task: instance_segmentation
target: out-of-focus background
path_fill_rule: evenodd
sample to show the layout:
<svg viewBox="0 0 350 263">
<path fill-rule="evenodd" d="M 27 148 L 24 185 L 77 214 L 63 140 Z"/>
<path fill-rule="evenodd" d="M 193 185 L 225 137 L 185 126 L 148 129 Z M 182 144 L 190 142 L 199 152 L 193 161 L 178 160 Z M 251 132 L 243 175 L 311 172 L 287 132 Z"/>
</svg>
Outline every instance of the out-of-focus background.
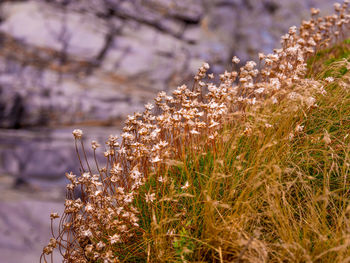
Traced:
<svg viewBox="0 0 350 263">
<path fill-rule="evenodd" d="M 143 105 L 154 97 L 158 91 L 170 91 L 178 85 L 192 82 L 192 77 L 204 61 L 210 63 L 212 72 L 220 73 L 229 68 L 232 56 L 236 55 L 244 61 L 251 59 L 256 60 L 258 52 L 268 53 L 279 46 L 279 38 L 292 26 L 309 17 L 309 8 L 320 7 L 325 15 L 331 12 L 334 1 L 329 0 L 106 0 L 0 0 L 0 263 L 25 263 L 38 262 L 42 247 L 50 240 L 49 215 L 51 211 L 63 212 L 65 172 L 70 171 L 78 173 L 78 163 L 71 133 L 74 128 L 81 128 L 84 132 L 86 149 L 93 138 L 102 144 L 110 134 L 119 134 L 125 115 L 143 110 Z"/>
</svg>

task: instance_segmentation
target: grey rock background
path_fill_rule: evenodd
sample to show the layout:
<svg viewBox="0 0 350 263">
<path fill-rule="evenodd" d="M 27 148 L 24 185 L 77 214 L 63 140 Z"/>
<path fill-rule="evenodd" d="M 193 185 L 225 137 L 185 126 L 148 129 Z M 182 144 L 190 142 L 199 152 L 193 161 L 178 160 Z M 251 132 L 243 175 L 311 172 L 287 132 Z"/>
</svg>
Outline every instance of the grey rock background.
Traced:
<svg viewBox="0 0 350 263">
<path fill-rule="evenodd" d="M 279 38 L 290 26 L 299 24 L 302 19 L 308 18 L 310 7 L 319 7 L 326 14 L 331 12 L 334 1 L 330 0 L 133 0 L 15 0 L 2 0 L 0 4 L 0 193 L 0 263 L 24 262 L 35 262 L 49 238 L 49 211 L 62 210 L 64 183 L 64 172 L 72 170 L 78 173 L 78 164 L 71 134 L 72 128 L 84 128 L 86 149 L 92 139 L 96 139 L 102 144 L 109 134 L 118 134 L 122 126 L 121 120 L 127 115 L 143 109 L 143 104 L 150 100 L 161 90 L 169 91 L 184 83 L 190 84 L 199 66 L 205 61 L 210 63 L 212 72 L 218 73 L 229 67 L 232 56 L 237 55 L 244 61 L 257 58 L 258 51 L 268 53 L 279 46 Z"/>
</svg>

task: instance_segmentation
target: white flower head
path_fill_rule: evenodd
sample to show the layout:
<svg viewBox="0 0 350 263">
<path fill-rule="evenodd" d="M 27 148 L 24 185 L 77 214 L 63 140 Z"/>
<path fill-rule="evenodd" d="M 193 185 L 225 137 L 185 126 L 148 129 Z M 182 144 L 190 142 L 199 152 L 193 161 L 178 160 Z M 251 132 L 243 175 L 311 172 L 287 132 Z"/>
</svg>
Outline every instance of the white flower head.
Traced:
<svg viewBox="0 0 350 263">
<path fill-rule="evenodd" d="M 152 164 L 153 163 L 157 163 L 162 161 L 163 160 L 158 157 L 160 156 L 157 156 L 151 159 Z"/>
<path fill-rule="evenodd" d="M 315 105 L 316 99 L 313 97 L 309 97 L 306 99 L 306 103 L 308 107 L 311 107 Z"/>
<path fill-rule="evenodd" d="M 75 139 L 81 139 L 83 135 L 83 131 L 80 129 L 74 129 L 72 133 Z"/>
<path fill-rule="evenodd" d="M 141 174 L 137 168 L 134 168 L 131 173 L 131 178 L 135 180 L 141 177 L 142 174 Z"/>
<path fill-rule="evenodd" d="M 263 93 L 265 89 L 263 88 L 258 88 L 260 89 L 256 89 L 255 92 L 255 93 L 260 94 L 262 94 Z"/>
<path fill-rule="evenodd" d="M 99 243 L 98 242 L 96 246 L 98 250 L 100 250 L 104 248 L 105 246 L 105 242 L 104 244 L 101 240 Z"/>
<path fill-rule="evenodd" d="M 58 213 L 51 213 L 50 216 L 51 219 L 55 219 L 60 217 L 59 216 Z"/>
<path fill-rule="evenodd" d="M 166 181 L 166 179 L 164 177 L 160 176 L 159 178 L 158 176 L 158 181 L 161 183 L 165 183 Z"/>
<path fill-rule="evenodd" d="M 150 103 L 149 103 L 145 105 L 145 108 L 150 111 L 154 108 L 154 105 Z"/>
<path fill-rule="evenodd" d="M 335 11 L 339 12 L 340 10 L 341 12 L 341 7 L 342 7 L 340 3 L 335 3 L 334 6 Z"/>
<path fill-rule="evenodd" d="M 100 148 L 100 143 L 99 145 L 96 141 L 92 141 L 91 144 L 92 147 L 95 151 L 99 146 Z"/>
<path fill-rule="evenodd" d="M 85 211 L 87 212 L 91 212 L 93 209 L 92 205 L 88 203 L 85 207 Z"/>
<path fill-rule="evenodd" d="M 74 175 L 71 171 L 70 173 L 66 173 L 66 175 L 67 179 L 73 182 L 75 180 L 76 176 L 77 175 Z"/>
<path fill-rule="evenodd" d="M 297 125 L 295 129 L 296 132 L 302 132 L 304 128 L 304 126 L 302 125 Z"/>
<path fill-rule="evenodd" d="M 290 35 L 294 35 L 297 31 L 297 27 L 296 26 L 292 26 L 291 28 L 290 26 L 289 33 Z"/>
<path fill-rule="evenodd" d="M 260 60 L 263 60 L 265 58 L 265 54 L 261 53 L 258 54 Z"/>
<path fill-rule="evenodd" d="M 197 131 L 198 130 L 193 129 L 189 132 L 194 135 L 198 135 L 201 133 Z"/>
<path fill-rule="evenodd" d="M 328 83 L 330 83 L 334 82 L 334 78 L 332 77 L 328 77 L 324 80 Z"/>
<path fill-rule="evenodd" d="M 145 200 L 148 204 L 150 201 L 152 204 L 155 199 L 155 193 L 150 194 L 150 193 L 146 194 L 145 195 Z"/>
<path fill-rule="evenodd" d="M 211 122 L 209 128 L 213 128 L 221 124 L 218 124 L 220 123 L 213 121 L 215 120 L 211 120 Z"/>
<path fill-rule="evenodd" d="M 256 100 L 255 96 L 254 98 L 249 100 L 248 103 L 252 105 L 255 105 L 257 100 Z"/>
<path fill-rule="evenodd" d="M 276 90 L 279 90 L 281 86 L 281 84 L 278 78 L 271 78 L 270 81 L 271 86 Z"/>
<path fill-rule="evenodd" d="M 112 173 L 116 175 L 122 174 L 120 173 L 124 170 L 123 169 L 120 164 L 121 163 L 117 163 L 116 166 L 115 164 L 111 170 L 111 174 Z"/>
<path fill-rule="evenodd" d="M 90 229 L 87 230 L 83 231 L 82 232 L 83 236 L 90 237 L 92 236 L 92 233 Z"/>
<path fill-rule="evenodd" d="M 208 63 L 204 63 L 203 66 L 203 67 L 205 70 L 209 70 L 210 66 Z"/>
<path fill-rule="evenodd" d="M 90 179 L 91 177 L 90 173 L 88 172 L 86 172 L 82 174 L 82 177 L 85 179 Z"/>
<path fill-rule="evenodd" d="M 232 63 L 236 64 L 240 63 L 240 59 L 236 56 L 235 55 L 232 59 Z"/>
<path fill-rule="evenodd" d="M 114 234 L 114 235 L 110 237 L 110 241 L 112 245 L 113 244 L 117 243 L 121 241 L 120 236 L 118 234 Z"/>
<path fill-rule="evenodd" d="M 183 190 L 184 190 L 188 188 L 190 187 L 188 186 L 190 186 L 188 181 L 186 181 L 186 183 L 180 188 Z"/>
</svg>

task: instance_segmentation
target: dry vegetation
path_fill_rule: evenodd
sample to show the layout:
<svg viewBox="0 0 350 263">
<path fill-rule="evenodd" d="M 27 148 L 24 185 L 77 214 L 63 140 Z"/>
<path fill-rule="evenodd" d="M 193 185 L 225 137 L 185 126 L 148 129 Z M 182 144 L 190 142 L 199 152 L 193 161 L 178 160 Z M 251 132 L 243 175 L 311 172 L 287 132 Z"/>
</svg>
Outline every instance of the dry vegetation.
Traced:
<svg viewBox="0 0 350 263">
<path fill-rule="evenodd" d="M 106 165 L 86 163 L 81 129 L 73 132 L 81 165 L 81 176 L 69 174 L 64 215 L 51 214 L 52 222 L 59 217 L 59 230 L 44 249 L 41 261 L 45 262 L 53 257 L 53 250 L 57 247 L 66 262 L 299 262 L 350 262 L 350 205 L 349 201 L 350 137 L 350 111 L 349 74 L 350 64 L 347 59 L 350 54 L 349 44 L 344 40 L 349 32 L 350 20 L 347 2 L 335 5 L 336 15 L 319 17 L 319 10 L 312 9 L 312 20 L 303 22 L 300 28 L 292 27 L 282 39 L 282 48 L 269 55 L 260 54 L 260 66 L 251 61 L 238 70 L 239 58 L 233 58 L 233 70 L 218 76 L 208 75 L 209 65 L 205 64 L 199 70 L 192 87 L 180 86 L 170 96 L 161 91 L 155 99 L 155 105 L 147 104 L 144 111 L 128 117 L 120 141 L 116 135 L 109 138 L 105 155 Z M 95 153 L 99 145 L 94 141 L 92 147 Z M 77 197 L 77 189 L 82 193 Z"/>
</svg>

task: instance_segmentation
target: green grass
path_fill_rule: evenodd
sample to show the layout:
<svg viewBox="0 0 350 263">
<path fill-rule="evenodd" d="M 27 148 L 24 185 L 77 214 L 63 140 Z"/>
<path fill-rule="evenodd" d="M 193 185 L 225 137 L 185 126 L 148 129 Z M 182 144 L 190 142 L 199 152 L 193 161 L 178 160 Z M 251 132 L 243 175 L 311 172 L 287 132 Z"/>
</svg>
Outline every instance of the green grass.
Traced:
<svg viewBox="0 0 350 263">
<path fill-rule="evenodd" d="M 346 40 L 340 44 L 330 48 L 317 52 L 315 56 L 314 56 L 308 60 L 308 66 L 309 70 L 308 77 L 310 77 L 318 72 L 323 71 L 324 68 L 331 65 L 332 63 L 341 61 L 345 59 L 349 61 L 350 55 L 350 40 Z M 339 76 L 340 75 L 344 75 L 349 70 L 345 67 L 343 67 L 337 71 L 335 75 Z M 332 70 L 326 70 L 323 74 L 323 78 L 329 77 L 334 75 Z"/>
</svg>

